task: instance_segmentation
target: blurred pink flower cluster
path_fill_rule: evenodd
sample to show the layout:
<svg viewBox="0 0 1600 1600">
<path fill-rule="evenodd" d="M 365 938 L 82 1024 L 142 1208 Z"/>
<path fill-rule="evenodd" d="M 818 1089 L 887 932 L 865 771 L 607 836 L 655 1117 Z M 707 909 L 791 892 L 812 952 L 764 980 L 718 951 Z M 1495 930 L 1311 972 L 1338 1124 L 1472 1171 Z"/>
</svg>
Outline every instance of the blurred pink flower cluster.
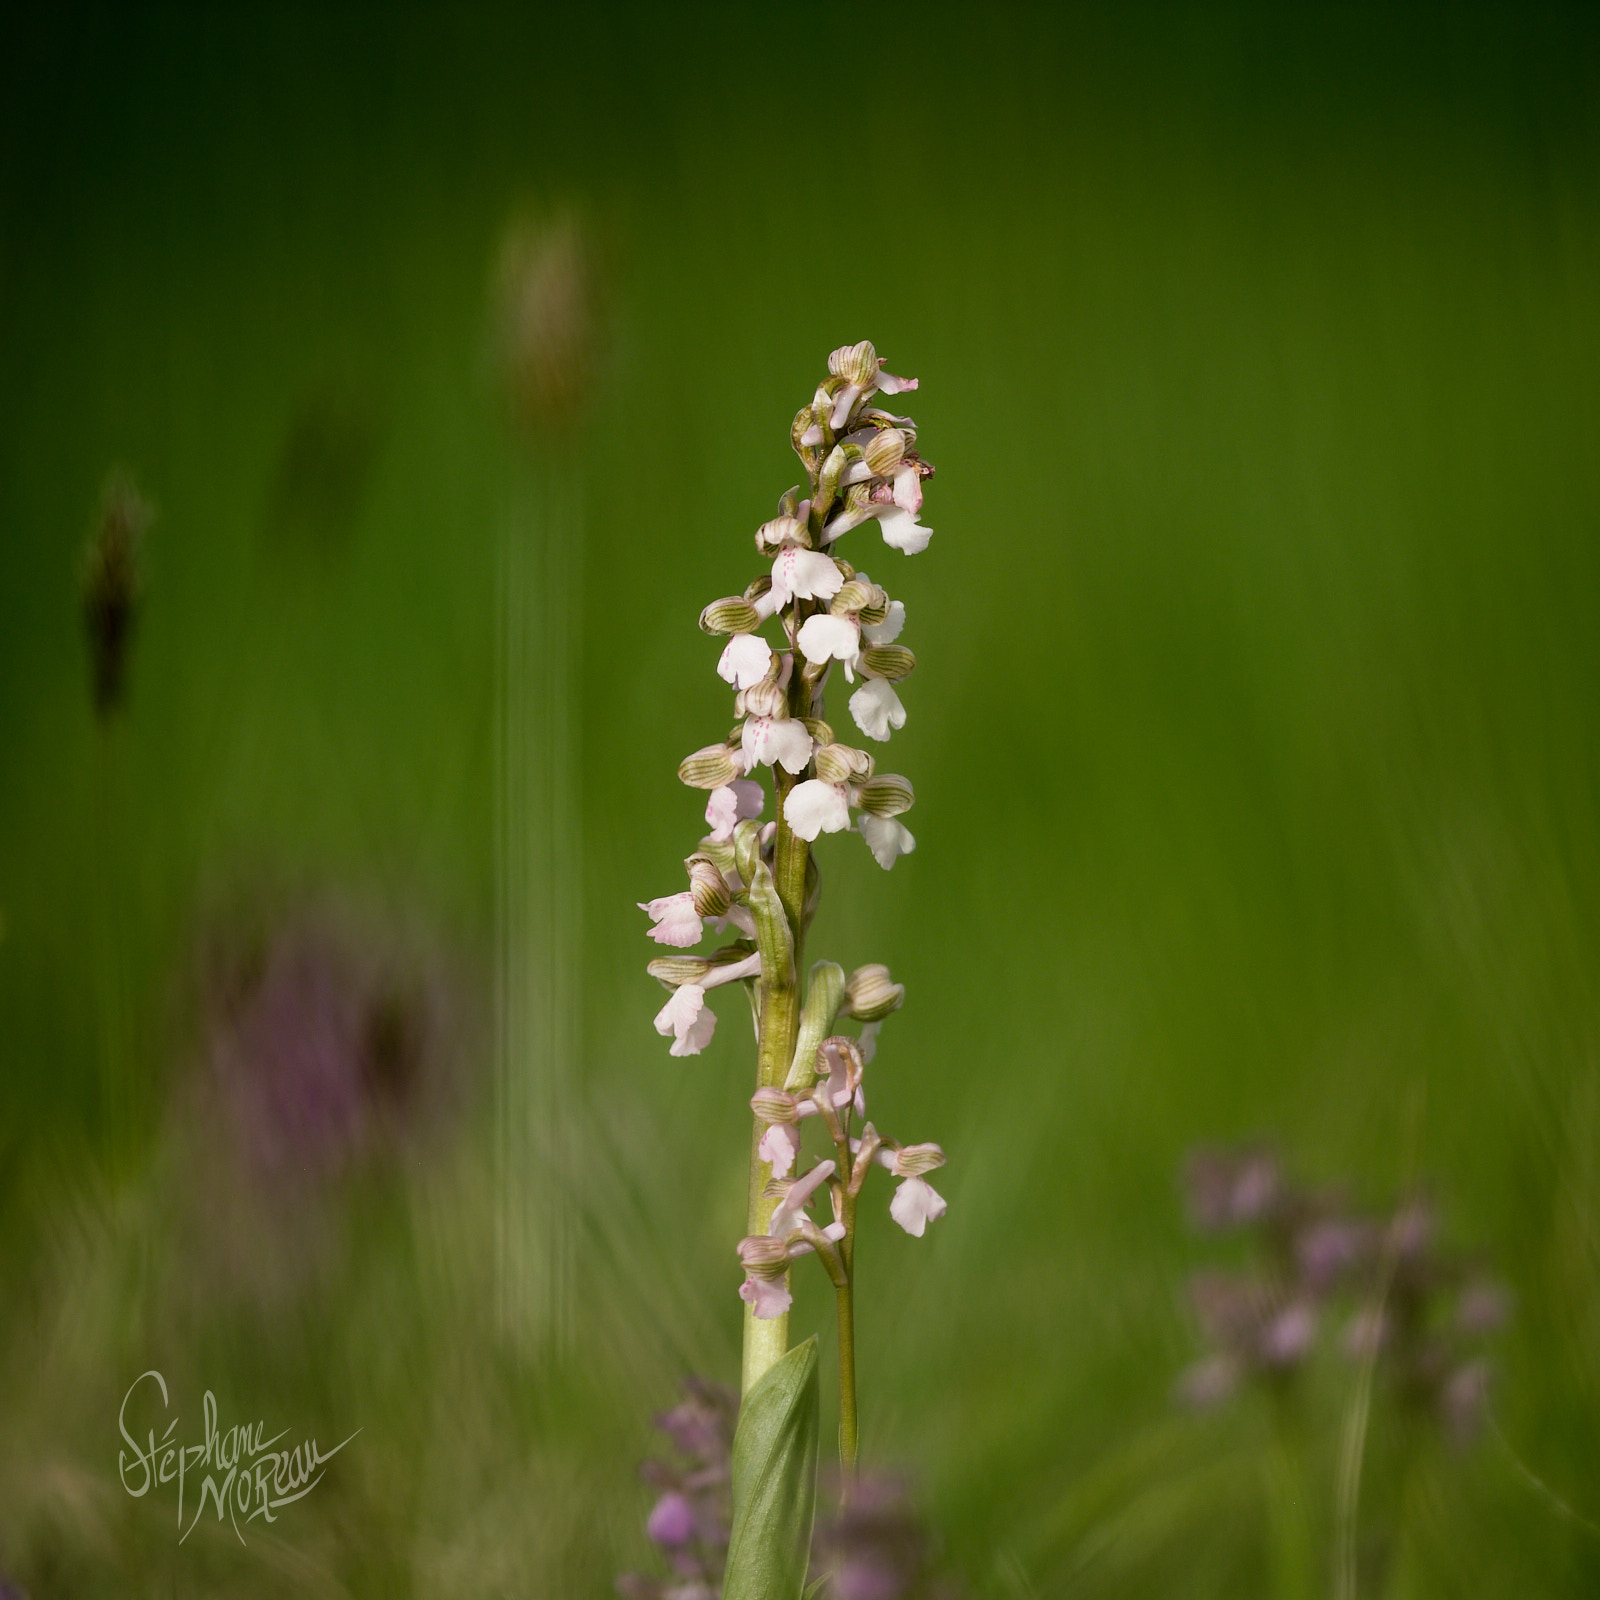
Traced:
<svg viewBox="0 0 1600 1600">
<path fill-rule="evenodd" d="M 1317 1192 L 1290 1181 L 1270 1150 L 1197 1150 L 1186 1163 L 1185 1184 L 1192 1222 L 1204 1233 L 1246 1235 L 1251 1253 L 1248 1267 L 1197 1273 L 1190 1282 L 1190 1299 L 1210 1351 L 1179 1380 L 1180 1395 L 1195 1405 L 1219 1403 L 1247 1381 L 1284 1386 L 1313 1358 L 1326 1331 L 1344 1358 L 1373 1362 L 1393 1396 L 1416 1414 L 1434 1418 L 1458 1443 L 1470 1440 L 1483 1419 L 1491 1371 L 1481 1344 L 1508 1316 L 1508 1295 L 1482 1269 L 1439 1244 L 1434 1207 L 1422 1196 L 1410 1197 L 1389 1214 L 1365 1214 L 1348 1207 L 1336 1193 Z"/>
</svg>

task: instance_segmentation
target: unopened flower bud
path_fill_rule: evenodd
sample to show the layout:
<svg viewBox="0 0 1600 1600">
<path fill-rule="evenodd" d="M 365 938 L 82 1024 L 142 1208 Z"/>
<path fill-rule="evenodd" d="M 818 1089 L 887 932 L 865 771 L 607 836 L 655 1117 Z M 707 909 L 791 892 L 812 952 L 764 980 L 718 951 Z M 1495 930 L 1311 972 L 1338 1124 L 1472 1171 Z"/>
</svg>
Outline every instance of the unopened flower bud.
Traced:
<svg viewBox="0 0 1600 1600">
<path fill-rule="evenodd" d="M 755 535 L 756 548 L 762 555 L 773 556 L 786 547 L 811 548 L 811 540 L 805 523 L 794 515 L 782 515 L 761 525 Z"/>
<path fill-rule="evenodd" d="M 656 957 L 647 963 L 647 973 L 669 989 L 675 989 L 685 984 L 702 984 L 713 968 L 714 963 L 707 958 L 691 956 Z"/>
<path fill-rule="evenodd" d="M 873 769 L 873 757 L 868 753 L 836 742 L 820 747 L 814 754 L 817 775 L 823 782 L 838 785 L 869 777 Z"/>
<path fill-rule="evenodd" d="M 730 839 L 719 839 L 708 837 L 701 840 L 695 854 L 711 861 L 725 877 L 736 872 L 736 867 L 734 850 Z"/>
<path fill-rule="evenodd" d="M 879 371 L 879 361 L 873 344 L 869 341 L 862 341 L 853 346 L 836 349 L 829 356 L 829 371 L 832 376 L 843 379 L 846 383 L 863 388 L 875 380 Z"/>
<path fill-rule="evenodd" d="M 894 817 L 910 809 L 914 802 L 914 792 L 908 779 L 898 774 L 883 774 L 868 779 L 859 786 L 856 795 L 856 803 L 859 808 L 877 817 Z"/>
<path fill-rule="evenodd" d="M 896 1175 L 902 1177 L 915 1177 L 943 1166 L 946 1161 L 945 1153 L 937 1143 L 929 1142 L 900 1147 L 894 1151 L 890 1165 Z"/>
<path fill-rule="evenodd" d="M 744 714 L 771 719 L 781 719 L 787 717 L 788 707 L 786 692 L 774 678 L 769 678 L 743 691 L 740 697 Z"/>
<path fill-rule="evenodd" d="M 704 632 L 715 635 L 753 633 L 760 625 L 762 619 L 749 600 L 742 597 L 728 597 L 713 602 L 706 606 L 700 615 L 699 624 Z"/>
<path fill-rule="evenodd" d="M 752 1096 L 750 1103 L 753 1112 L 764 1121 L 774 1124 L 792 1124 L 798 1122 L 798 1102 L 795 1096 L 782 1089 L 771 1087 L 759 1088 Z"/>
<path fill-rule="evenodd" d="M 885 428 L 866 441 L 862 448 L 863 459 L 875 476 L 887 476 L 901 463 L 908 445 L 906 437 L 899 429 Z"/>
<path fill-rule="evenodd" d="M 910 675 L 916 664 L 914 653 L 904 646 L 893 644 L 869 645 L 861 652 L 860 663 L 864 670 L 874 676 L 892 681 L 900 681 Z"/>
<path fill-rule="evenodd" d="M 886 622 L 890 613 L 890 600 L 886 592 L 874 584 L 875 596 L 868 604 L 861 607 L 857 613 L 857 620 L 866 627 L 877 627 Z"/>
<path fill-rule="evenodd" d="M 693 753 L 681 762 L 677 772 L 680 780 L 688 786 L 708 790 L 717 788 L 730 783 L 741 774 L 741 770 L 727 744 L 718 744 L 705 747 Z"/>
<path fill-rule="evenodd" d="M 726 914 L 732 902 L 721 870 L 706 857 L 696 856 L 688 859 L 685 864 L 690 878 L 690 892 L 696 913 L 701 917 L 720 917 Z"/>
<path fill-rule="evenodd" d="M 886 616 L 887 597 L 881 589 L 858 575 L 847 581 L 833 598 L 829 606 L 830 613 L 835 616 L 858 614 L 870 608 L 882 609 Z"/>
<path fill-rule="evenodd" d="M 806 451 L 820 448 L 824 442 L 822 428 L 816 421 L 814 403 L 802 407 L 796 414 L 791 426 L 791 443 L 797 454 L 807 460 Z"/>
<path fill-rule="evenodd" d="M 905 985 L 893 982 L 888 966 L 880 963 L 870 963 L 857 968 L 846 981 L 846 996 L 850 1014 L 865 1022 L 878 1021 L 900 1008 L 905 998 Z"/>
<path fill-rule="evenodd" d="M 742 967 L 754 959 L 750 945 L 736 943 L 719 948 L 709 957 L 683 955 L 658 957 L 647 963 L 647 972 L 669 989 L 691 984 L 712 988 L 745 976 Z"/>
<path fill-rule="evenodd" d="M 788 1268 L 789 1256 L 785 1240 L 767 1235 L 756 1235 L 742 1238 L 736 1248 L 741 1265 L 748 1274 L 765 1279 L 781 1278 Z"/>
</svg>

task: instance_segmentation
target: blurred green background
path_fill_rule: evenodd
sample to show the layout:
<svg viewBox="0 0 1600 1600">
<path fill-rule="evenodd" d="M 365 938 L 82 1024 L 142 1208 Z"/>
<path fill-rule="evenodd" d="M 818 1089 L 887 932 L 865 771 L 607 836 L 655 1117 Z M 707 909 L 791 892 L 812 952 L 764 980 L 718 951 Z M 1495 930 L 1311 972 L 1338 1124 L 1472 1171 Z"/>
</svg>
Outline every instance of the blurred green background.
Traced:
<svg viewBox="0 0 1600 1600">
<path fill-rule="evenodd" d="M 648 1557 L 636 1465 L 683 1372 L 733 1377 L 750 1045 L 734 1003 L 704 1057 L 668 1059 L 637 901 L 676 890 L 701 812 L 672 770 L 730 717 L 696 610 L 755 576 L 750 534 L 799 474 L 786 433 L 834 346 L 864 337 L 912 376 L 934 543 L 910 564 L 861 529 L 844 550 L 906 601 L 919 664 L 887 765 L 916 783 L 918 851 L 885 877 L 852 838 L 826 839 L 813 956 L 886 961 L 910 990 L 871 1071 L 879 1125 L 946 1145 L 949 1216 L 914 1243 L 872 1205 L 861 1250 L 862 1407 L 867 1457 L 910 1466 L 954 1580 L 982 1596 L 1286 1594 L 1272 1523 L 1282 1443 L 1252 1396 L 1198 1417 L 1173 1405 L 1173 1383 L 1200 1350 L 1184 1282 L 1219 1251 L 1188 1230 L 1175 1174 L 1196 1142 L 1270 1138 L 1296 1173 L 1377 1207 L 1426 1182 L 1450 1243 L 1491 1263 L 1516 1307 L 1493 1352 L 1492 1423 L 1469 1451 L 1423 1446 L 1404 1486 L 1368 1481 L 1360 1515 L 1391 1530 L 1385 1594 L 1582 1595 L 1600 1592 L 1600 853 L 1596 717 L 1600 679 L 1600 36 L 1587 13 L 1505 10 L 856 10 L 154 11 L 36 7 L 0 60 L 0 1572 L 34 1595 L 598 1595 Z M 534 1191 L 562 1220 L 529 1323 L 504 1316 L 506 1140 L 496 1090 L 497 644 L 516 541 L 565 549 L 576 821 L 545 841 L 581 908 L 558 960 L 575 1013 Z M 433 1086 L 326 1164 L 252 1162 L 215 1057 L 278 938 L 327 955 L 332 987 L 397 984 L 406 1061 Z M 242 1546 L 213 1519 L 179 1547 L 173 1503 L 117 1484 L 117 1405 L 146 1368 L 162 1370 L 191 1439 L 208 1387 L 224 1413 L 332 1441 L 361 1428 L 316 1491 Z M 590 239 L 601 337 L 582 417 L 530 449 L 504 405 L 494 277 L 509 228 L 563 211 Z M 120 467 L 154 508 L 124 715 L 93 717 L 78 585 L 109 473 Z M 1330 1359 L 1294 1435 L 1315 1548 L 1334 1538 L 1336 1462 L 1354 1379 Z M 819 1274 L 798 1284 L 796 1330 L 830 1321 Z M 1319 1554 L 1301 1592 L 1332 1592 Z"/>
</svg>

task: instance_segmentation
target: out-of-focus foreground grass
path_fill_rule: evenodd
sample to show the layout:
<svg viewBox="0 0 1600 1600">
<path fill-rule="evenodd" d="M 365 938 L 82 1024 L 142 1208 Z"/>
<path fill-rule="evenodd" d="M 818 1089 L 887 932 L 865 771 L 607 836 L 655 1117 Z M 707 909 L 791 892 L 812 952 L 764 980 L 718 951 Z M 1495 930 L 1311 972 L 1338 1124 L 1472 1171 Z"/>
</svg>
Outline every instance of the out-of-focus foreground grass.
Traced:
<svg viewBox="0 0 1600 1600">
<path fill-rule="evenodd" d="M 1174 1173 L 1194 1142 L 1269 1135 L 1299 1172 L 1377 1206 L 1426 1181 L 1452 1241 L 1493 1265 L 1516 1307 L 1496 1346 L 1491 1427 L 1465 1452 L 1422 1440 L 1404 1489 L 1373 1476 L 1342 1527 L 1336 1469 L 1358 1382 L 1330 1353 L 1294 1433 L 1313 1552 L 1378 1525 L 1394 1540 L 1390 1593 L 1585 1596 L 1600 1587 L 1600 1048 L 1596 724 L 1600 634 L 1600 135 L 1594 31 L 1556 13 L 1238 15 L 1117 9 L 1093 19 L 588 17 L 38 14 L 0 64 L 0 915 L 0 1574 L 45 1594 L 596 1595 L 645 1555 L 635 1463 L 681 1372 L 734 1373 L 749 1042 L 733 1005 L 703 1058 L 668 1060 L 636 901 L 674 891 L 700 812 L 672 769 L 730 715 L 696 611 L 755 574 L 750 535 L 797 473 L 785 435 L 834 345 L 870 336 L 918 393 L 933 546 L 911 563 L 859 532 L 847 552 L 906 600 L 919 664 L 889 761 L 916 782 L 918 851 L 884 877 L 853 839 L 826 839 L 816 954 L 888 962 L 910 990 L 872 1069 L 879 1124 L 947 1146 L 949 1216 L 916 1244 L 874 1214 L 861 1247 L 862 1394 L 867 1455 L 910 1464 L 953 1567 L 983 1595 L 1261 1595 L 1287 1580 L 1273 1529 L 1285 1443 L 1252 1398 L 1197 1417 L 1171 1399 L 1198 1346 L 1183 1283 L 1208 1254 L 1186 1231 Z M 574 1251 L 534 1332 L 497 1316 L 494 945 L 497 551 L 540 519 L 552 479 L 572 487 L 560 527 L 582 548 L 573 721 L 579 748 L 580 1017 L 550 1181 Z M 164 1372 L 190 1439 L 208 1387 L 229 1419 L 353 1440 L 312 1495 L 240 1543 L 213 1519 L 179 1546 L 172 1497 L 131 1499 L 117 1481 L 117 1405 L 147 1368 Z M 596 240 L 605 333 L 583 425 L 530 458 L 502 413 L 491 310 L 493 262 L 514 216 L 568 206 Z M 120 465 L 154 507 L 126 713 L 104 730 L 92 718 L 76 585 L 104 482 Z M 262 1111 L 226 1066 L 273 1056 L 280 1022 L 316 1064 L 356 1038 L 368 1064 L 324 1149 L 258 1149 Z M 797 1325 L 827 1324 L 820 1285 L 804 1282 Z M 297 1005 L 331 1018 L 309 1046 Z"/>
</svg>

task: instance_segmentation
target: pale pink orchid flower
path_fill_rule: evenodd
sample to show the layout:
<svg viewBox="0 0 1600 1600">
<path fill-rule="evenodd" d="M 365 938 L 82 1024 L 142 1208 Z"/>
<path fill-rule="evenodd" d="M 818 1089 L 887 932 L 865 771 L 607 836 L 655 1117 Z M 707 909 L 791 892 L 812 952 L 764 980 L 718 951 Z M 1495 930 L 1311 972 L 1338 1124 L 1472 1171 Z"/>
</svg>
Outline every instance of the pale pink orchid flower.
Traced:
<svg viewBox="0 0 1600 1600">
<path fill-rule="evenodd" d="M 711 791 L 706 808 L 705 818 L 713 839 L 720 841 L 730 839 L 738 822 L 759 817 L 764 807 L 764 790 L 759 782 L 747 779 L 736 779 Z"/>
<path fill-rule="evenodd" d="M 858 1052 L 853 1052 L 830 1040 L 822 1046 L 827 1080 L 822 1091 L 835 1109 L 842 1109 L 853 1101 L 858 1115 L 865 1116 L 863 1091 L 861 1085 L 861 1066 L 865 1064 L 865 1058 L 857 1059 Z"/>
<path fill-rule="evenodd" d="M 853 409 L 862 398 L 877 393 L 892 395 L 914 390 L 918 387 L 918 380 L 898 377 L 880 369 L 876 376 L 864 384 L 851 383 L 844 386 L 836 396 L 828 424 L 836 432 L 845 426 Z M 817 442 L 821 442 L 820 433 Z"/>
<path fill-rule="evenodd" d="M 920 513 L 923 501 L 921 477 L 913 463 L 907 461 L 898 466 L 893 473 L 891 494 L 894 504 L 902 510 L 914 517 Z"/>
<path fill-rule="evenodd" d="M 792 1171 L 800 1150 L 800 1133 L 796 1124 L 774 1123 L 768 1126 L 759 1141 L 758 1154 L 762 1160 L 771 1164 L 773 1178 L 785 1178 Z"/>
<path fill-rule="evenodd" d="M 654 1019 L 655 1030 L 664 1037 L 672 1037 L 674 1041 L 668 1053 L 676 1058 L 700 1053 L 711 1040 L 716 1026 L 716 1017 L 705 1001 L 706 990 L 760 974 L 760 953 L 754 953 L 744 960 L 715 967 L 698 983 L 684 984 L 678 987 Z"/>
<path fill-rule="evenodd" d="M 713 930 L 720 935 L 724 933 L 730 926 L 738 931 L 743 937 L 754 940 L 756 936 L 756 925 L 752 912 L 745 906 L 734 903 L 730 905 L 726 913 L 720 917 L 708 919 Z"/>
<path fill-rule="evenodd" d="M 829 1158 L 789 1184 L 786 1192 L 775 1209 L 769 1222 L 768 1233 L 773 1238 L 787 1240 L 797 1229 L 806 1207 L 817 1189 L 834 1175 L 835 1162 Z"/>
<path fill-rule="evenodd" d="M 740 1298 L 750 1304 L 754 1316 L 759 1319 L 772 1319 L 786 1314 L 792 1305 L 792 1295 L 785 1278 L 769 1279 L 752 1274 L 746 1276 L 738 1291 Z"/>
<path fill-rule="evenodd" d="M 905 1178 L 898 1186 L 890 1204 L 890 1216 L 912 1237 L 922 1237 L 928 1222 L 943 1217 L 948 1203 L 920 1176 Z"/>
<path fill-rule="evenodd" d="M 650 930 L 649 937 L 659 943 L 679 948 L 689 948 L 699 943 L 704 931 L 702 919 L 695 909 L 692 892 L 684 892 L 636 904 L 657 924 Z"/>
</svg>

